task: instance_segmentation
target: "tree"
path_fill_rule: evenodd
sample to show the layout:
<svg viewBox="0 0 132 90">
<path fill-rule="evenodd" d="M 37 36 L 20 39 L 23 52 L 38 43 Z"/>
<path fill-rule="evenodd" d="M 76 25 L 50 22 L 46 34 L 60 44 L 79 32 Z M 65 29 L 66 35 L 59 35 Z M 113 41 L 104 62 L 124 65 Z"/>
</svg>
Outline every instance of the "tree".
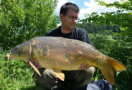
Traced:
<svg viewBox="0 0 132 90">
<path fill-rule="evenodd" d="M 55 9 L 57 1 L 58 0 L 2 0 L 0 6 L 1 13 L 0 14 L 0 21 L 1 19 L 0 28 L 0 46 L 4 48 L 2 49 L 8 49 L 27 40 L 28 40 L 33 37 L 38 36 L 43 36 L 46 32 L 48 30 L 54 27 L 56 27 L 55 17 L 56 17 L 53 13 Z"/>
<path fill-rule="evenodd" d="M 116 90 L 130 90 L 132 89 L 131 84 L 132 86 L 131 82 L 132 78 L 131 79 L 132 73 L 131 69 L 132 67 L 132 62 L 131 64 L 132 56 L 132 24 L 132 0 L 120 0 L 123 2 L 116 2 L 108 4 L 107 3 L 102 1 L 103 0 L 95 0 L 101 4 L 99 5 L 103 5 L 107 7 L 115 7 L 119 9 L 115 12 L 111 12 L 101 13 L 101 15 L 99 15 L 95 12 L 90 15 L 88 15 L 86 19 L 80 20 L 80 22 L 84 23 L 92 23 L 90 22 L 97 24 L 95 25 L 99 25 L 101 24 L 107 26 L 116 26 L 120 28 L 121 32 L 117 33 L 113 33 L 114 35 L 113 34 L 112 38 L 114 42 L 112 42 L 108 44 L 104 44 L 105 45 L 108 47 L 105 52 L 109 51 L 108 55 L 113 57 L 119 60 L 126 66 L 127 70 L 127 71 L 119 73 L 116 73 L 116 84 L 114 86 Z M 105 37 L 98 35 L 98 38 L 100 37 L 100 41 L 97 39 L 96 41 L 96 36 L 94 36 L 95 38 L 95 45 L 98 46 L 100 46 L 96 44 L 98 40 L 99 42 L 98 43 L 99 45 L 101 40 L 104 42 L 106 40 Z M 100 47 L 97 48 L 101 48 L 101 45 Z M 112 47 L 109 47 L 110 46 Z M 104 52 L 104 49 L 103 50 Z"/>
</svg>

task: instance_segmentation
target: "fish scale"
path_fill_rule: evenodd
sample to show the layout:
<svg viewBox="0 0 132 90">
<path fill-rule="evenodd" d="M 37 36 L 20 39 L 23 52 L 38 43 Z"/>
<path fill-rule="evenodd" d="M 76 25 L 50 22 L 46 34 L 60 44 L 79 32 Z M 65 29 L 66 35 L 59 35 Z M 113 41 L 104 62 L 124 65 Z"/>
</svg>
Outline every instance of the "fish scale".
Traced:
<svg viewBox="0 0 132 90">
<path fill-rule="evenodd" d="M 15 59 L 21 59 L 26 61 L 29 62 L 29 58 L 33 58 L 39 63 L 41 67 L 45 68 L 49 68 L 54 70 L 55 71 L 57 76 L 62 80 L 64 80 L 64 74 L 60 71 L 63 70 L 71 71 L 74 70 L 78 70 L 82 64 L 86 64 L 89 66 L 91 66 L 96 67 L 100 69 L 105 79 L 111 83 L 113 85 L 115 81 L 114 79 L 114 75 L 115 71 L 122 71 L 126 70 L 125 66 L 118 61 L 111 57 L 107 56 L 103 54 L 97 50 L 91 45 L 84 42 L 78 40 L 70 39 L 59 37 L 36 37 L 24 43 L 19 45 L 12 50 L 7 56 L 10 56 L 10 58 Z M 30 62 L 35 71 L 39 73 L 37 69 L 34 65 Z"/>
</svg>

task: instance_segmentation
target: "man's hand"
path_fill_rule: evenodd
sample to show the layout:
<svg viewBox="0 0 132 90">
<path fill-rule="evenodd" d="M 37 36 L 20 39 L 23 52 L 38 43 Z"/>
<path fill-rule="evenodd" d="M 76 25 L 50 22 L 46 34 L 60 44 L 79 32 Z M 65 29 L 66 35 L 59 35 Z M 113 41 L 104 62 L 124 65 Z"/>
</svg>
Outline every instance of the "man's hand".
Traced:
<svg viewBox="0 0 132 90">
<path fill-rule="evenodd" d="M 90 67 L 86 64 L 82 64 L 79 69 L 80 70 L 85 70 L 89 68 Z"/>
</svg>

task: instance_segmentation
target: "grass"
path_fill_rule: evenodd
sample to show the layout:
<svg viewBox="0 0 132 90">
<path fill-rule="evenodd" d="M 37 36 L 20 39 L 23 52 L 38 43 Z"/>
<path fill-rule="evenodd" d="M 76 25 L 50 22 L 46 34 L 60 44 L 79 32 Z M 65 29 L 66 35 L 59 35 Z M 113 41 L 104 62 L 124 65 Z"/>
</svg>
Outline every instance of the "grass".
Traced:
<svg viewBox="0 0 132 90">
<path fill-rule="evenodd" d="M 48 90 L 46 87 L 43 87 L 43 89 L 40 88 L 39 84 L 36 85 L 35 82 L 37 82 L 38 83 L 35 78 L 33 77 L 34 73 L 34 71 L 31 67 L 30 68 L 26 62 L 19 60 L 10 60 L 8 61 L 6 57 L 6 54 L 0 53 L 0 90 Z M 126 67 L 128 68 L 127 71 L 119 73 L 116 73 L 116 81 L 114 85 L 115 90 L 131 90 L 132 88 L 130 87 L 131 85 L 131 74 L 132 76 L 131 70 L 130 68 L 132 67 L 130 63 L 130 67 Z M 93 80 L 95 80 L 102 79 L 103 77 L 99 69 L 97 69 L 95 73 L 95 77 L 94 75 Z"/>
<path fill-rule="evenodd" d="M 0 54 L 0 90 L 40 90 L 42 89 L 38 87 L 40 86 L 36 86 L 35 83 L 36 81 L 34 77 L 33 76 L 34 72 L 32 68 L 28 66 L 29 65 L 25 62 L 18 60 L 10 60 L 8 61 L 6 57 L 6 54 Z M 46 87 L 45 90 L 47 90 Z"/>
</svg>

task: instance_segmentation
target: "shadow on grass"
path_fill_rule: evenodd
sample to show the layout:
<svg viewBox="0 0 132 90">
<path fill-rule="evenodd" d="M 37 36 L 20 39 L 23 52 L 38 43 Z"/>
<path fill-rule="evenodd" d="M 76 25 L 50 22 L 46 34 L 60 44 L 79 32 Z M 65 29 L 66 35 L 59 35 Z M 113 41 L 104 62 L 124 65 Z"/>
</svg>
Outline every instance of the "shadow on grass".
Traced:
<svg viewBox="0 0 132 90">
<path fill-rule="evenodd" d="M 32 86 L 28 87 L 22 87 L 21 90 L 49 90 L 47 87 L 43 86 L 44 87 L 40 86 Z"/>
</svg>

